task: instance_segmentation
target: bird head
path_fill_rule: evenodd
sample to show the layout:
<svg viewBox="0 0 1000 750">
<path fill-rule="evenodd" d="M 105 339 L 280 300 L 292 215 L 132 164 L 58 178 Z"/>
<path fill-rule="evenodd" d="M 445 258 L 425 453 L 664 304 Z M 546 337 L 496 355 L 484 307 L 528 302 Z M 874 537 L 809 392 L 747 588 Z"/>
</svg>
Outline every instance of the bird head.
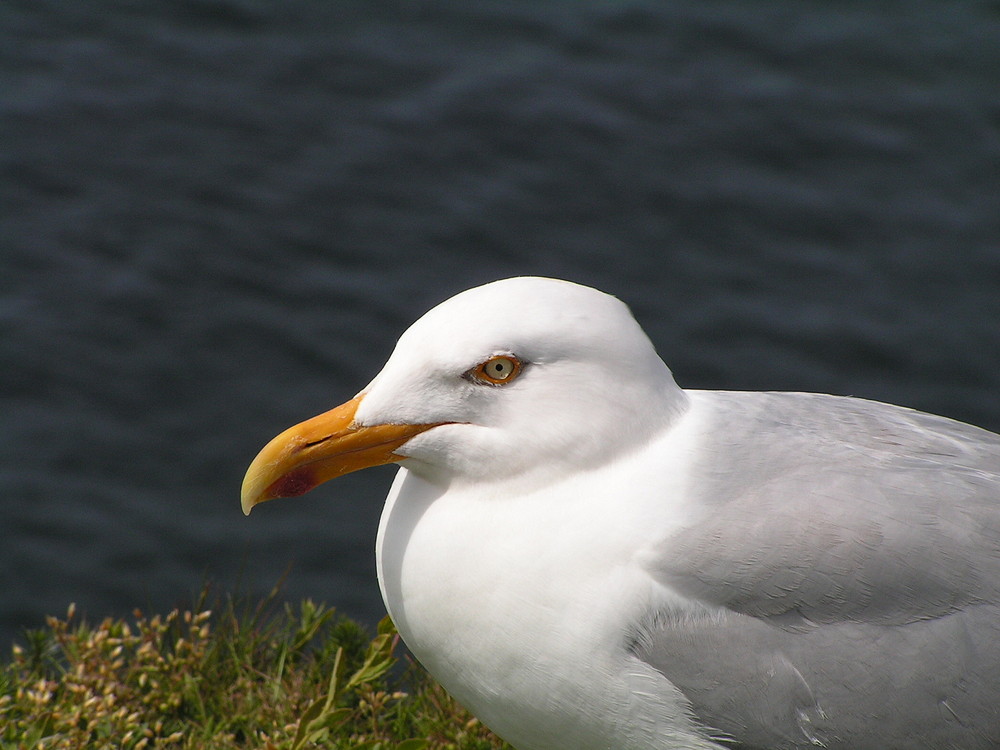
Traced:
<svg viewBox="0 0 1000 750">
<path fill-rule="evenodd" d="M 553 279 L 518 276 L 465 291 L 433 308 L 404 332 L 381 372 L 352 400 L 281 433 L 264 447 L 248 469 L 243 488 L 243 511 L 272 498 L 299 495 L 332 478 L 372 465 L 399 462 L 432 480 L 488 482 L 544 473 L 550 476 L 603 462 L 645 439 L 683 409 L 686 398 L 626 306 L 616 298 L 588 287 Z"/>
</svg>

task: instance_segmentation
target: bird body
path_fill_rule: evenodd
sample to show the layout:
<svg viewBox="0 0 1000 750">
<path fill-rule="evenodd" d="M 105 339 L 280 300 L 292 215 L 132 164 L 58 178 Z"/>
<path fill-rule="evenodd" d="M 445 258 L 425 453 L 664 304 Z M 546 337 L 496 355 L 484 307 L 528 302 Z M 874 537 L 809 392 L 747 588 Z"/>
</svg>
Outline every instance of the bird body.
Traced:
<svg viewBox="0 0 1000 750">
<path fill-rule="evenodd" d="M 591 289 L 555 280 L 520 277 L 469 290 L 430 311 L 404 334 L 382 372 L 353 401 L 275 437 L 250 467 L 244 487 L 245 509 L 271 497 L 301 493 L 330 478 L 373 463 L 403 462 L 383 510 L 376 546 L 379 583 L 387 608 L 409 649 L 454 696 L 519 750 L 612 750 L 720 748 L 990 748 L 1000 746 L 1000 437 L 969 425 L 883 403 L 819 394 L 682 391 L 622 302 Z"/>
<path fill-rule="evenodd" d="M 636 484 L 645 488 L 640 502 L 605 502 L 620 492 L 616 472 L 599 467 L 521 492 L 498 481 L 492 491 L 476 486 L 444 489 L 405 468 L 400 470 L 385 506 L 376 546 L 379 581 L 391 616 L 411 651 L 463 704 L 517 747 L 526 750 L 656 747 L 651 741 L 684 737 L 686 719 L 676 726 L 673 717 L 686 717 L 685 700 L 678 692 L 649 693 L 645 714 L 651 721 L 646 731 L 626 745 L 617 726 L 607 724 L 607 714 L 593 710 L 598 706 L 636 713 L 634 681 L 664 681 L 626 649 L 622 631 L 652 609 L 669 608 L 684 611 L 690 604 L 652 579 L 642 562 L 642 551 L 652 552 L 666 530 L 677 527 L 684 510 L 676 502 L 681 475 L 660 475 L 647 484 L 639 473 Z M 645 452 L 625 460 L 641 467 Z M 702 739 L 678 747 L 709 747 Z M 680 434 L 665 435 L 662 442 L 676 442 Z M 595 540 L 594 527 L 603 531 Z"/>
</svg>

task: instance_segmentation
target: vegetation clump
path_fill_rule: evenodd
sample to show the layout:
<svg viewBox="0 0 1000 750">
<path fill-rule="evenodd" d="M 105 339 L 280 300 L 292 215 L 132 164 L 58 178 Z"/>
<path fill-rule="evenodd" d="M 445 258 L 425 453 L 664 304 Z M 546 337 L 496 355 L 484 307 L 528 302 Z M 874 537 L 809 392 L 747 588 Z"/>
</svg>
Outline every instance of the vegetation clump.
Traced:
<svg viewBox="0 0 1000 750">
<path fill-rule="evenodd" d="M 278 608 L 275 592 L 254 606 L 237 606 L 230 597 L 209 608 L 205 591 L 193 609 L 148 617 L 137 610 L 131 620 L 107 618 L 95 627 L 77 619 L 73 604 L 64 618 L 48 617 L 45 628 L 26 632 L 25 645 L 14 645 L 11 660 L 0 667 L 0 749 L 75 750 L 82 748 L 205 750 L 257 747 L 269 750 L 297 750 L 316 747 L 343 750 L 511 750 L 456 703 L 414 662 L 394 669 L 399 638 L 387 617 L 372 639 L 360 625 L 311 600 Z"/>
</svg>

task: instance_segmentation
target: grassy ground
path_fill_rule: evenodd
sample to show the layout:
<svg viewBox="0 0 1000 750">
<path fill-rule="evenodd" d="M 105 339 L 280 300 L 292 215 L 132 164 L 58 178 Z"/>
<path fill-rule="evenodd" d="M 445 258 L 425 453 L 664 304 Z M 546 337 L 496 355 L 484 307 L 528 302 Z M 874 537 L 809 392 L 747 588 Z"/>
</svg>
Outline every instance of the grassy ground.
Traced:
<svg viewBox="0 0 1000 750">
<path fill-rule="evenodd" d="M 209 603 L 206 593 L 190 611 L 148 616 L 136 611 L 132 619 L 107 619 L 94 626 L 76 619 L 72 604 L 64 619 L 49 617 L 45 628 L 29 632 L 13 647 L 12 658 L 0 666 L 0 749 L 158 748 L 210 750 L 236 748 L 296 749 L 313 748 L 384 750 L 511 750 L 459 706 L 417 664 L 400 664 L 394 654 L 399 640 L 387 618 L 373 638 L 357 624 L 307 600 L 296 607 L 278 605 L 275 594 L 253 605 L 237 605 L 229 598 Z"/>
</svg>

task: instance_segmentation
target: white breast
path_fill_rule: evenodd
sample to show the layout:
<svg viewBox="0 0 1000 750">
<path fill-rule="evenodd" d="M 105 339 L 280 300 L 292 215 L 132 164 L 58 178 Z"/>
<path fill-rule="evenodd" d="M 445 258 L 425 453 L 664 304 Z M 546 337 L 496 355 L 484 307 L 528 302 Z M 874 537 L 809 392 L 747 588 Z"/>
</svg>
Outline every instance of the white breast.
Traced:
<svg viewBox="0 0 1000 750">
<path fill-rule="evenodd" d="M 625 648 L 628 636 L 648 607 L 668 600 L 683 610 L 686 602 L 652 581 L 642 566 L 642 552 L 685 522 L 685 509 L 674 499 L 683 497 L 685 458 L 693 426 L 677 426 L 668 436 L 641 452 L 607 466 L 531 489 L 512 491 L 510 482 L 442 487 L 401 468 L 387 500 L 377 540 L 378 573 L 384 601 L 406 644 L 430 672 L 465 706 L 520 750 L 626 748 L 627 732 L 638 732 L 634 746 L 648 748 L 654 736 L 667 735 L 680 739 L 692 730 L 683 707 L 683 698 L 659 675 L 633 659 Z M 629 477 L 628 503 L 616 502 L 622 477 Z M 694 741 L 676 746 L 703 747 Z M 644 728 L 624 730 L 623 723 Z M 650 460 L 650 450 L 664 460 Z"/>
</svg>

